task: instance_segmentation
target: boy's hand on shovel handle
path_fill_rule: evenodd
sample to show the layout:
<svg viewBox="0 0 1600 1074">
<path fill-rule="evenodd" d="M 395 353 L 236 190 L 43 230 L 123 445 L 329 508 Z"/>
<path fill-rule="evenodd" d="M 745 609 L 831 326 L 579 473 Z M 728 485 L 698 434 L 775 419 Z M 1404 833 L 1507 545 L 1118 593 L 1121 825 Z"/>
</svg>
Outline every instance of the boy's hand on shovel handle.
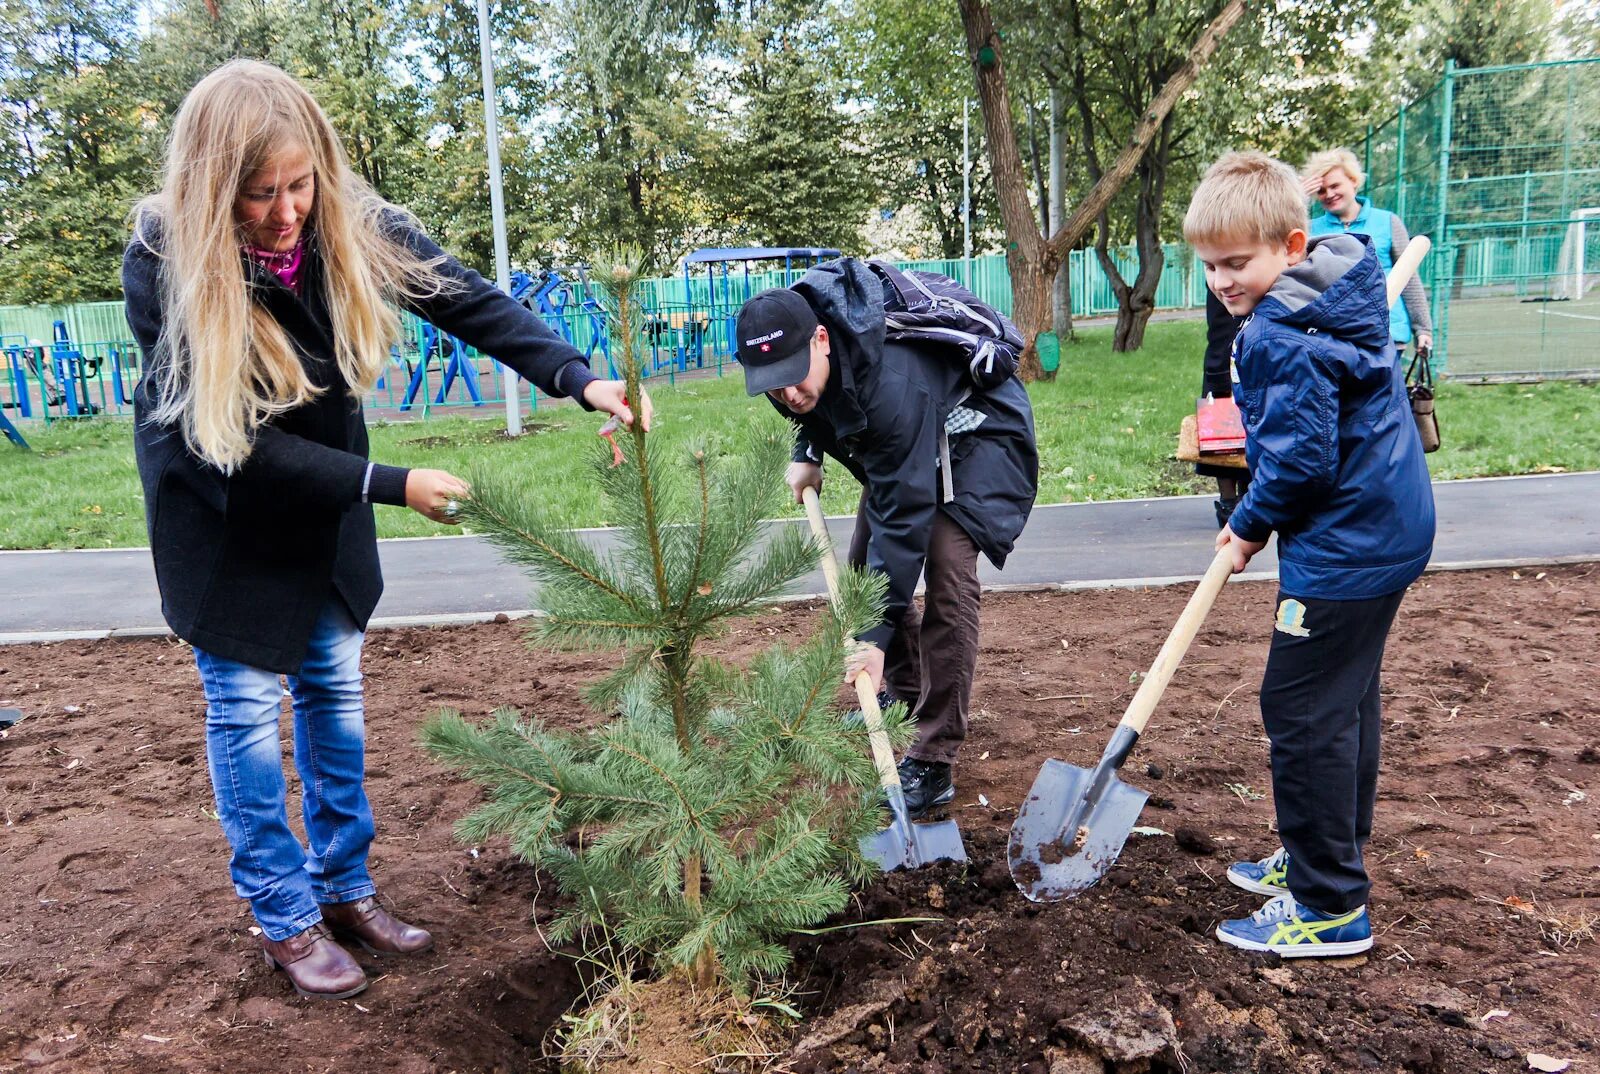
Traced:
<svg viewBox="0 0 1600 1074">
<path fill-rule="evenodd" d="M 864 671 L 868 673 L 874 695 L 881 690 L 884 671 L 885 651 L 875 645 L 857 642 L 847 653 L 846 663 L 845 684 L 853 685 L 858 676 Z"/>
<path fill-rule="evenodd" d="M 1239 573 L 1245 570 L 1250 559 L 1264 548 L 1267 542 L 1247 541 L 1234 534 L 1229 526 L 1224 526 L 1216 538 L 1215 548 L 1220 551 L 1225 547 L 1229 548 L 1233 563 L 1233 573 Z"/>
</svg>

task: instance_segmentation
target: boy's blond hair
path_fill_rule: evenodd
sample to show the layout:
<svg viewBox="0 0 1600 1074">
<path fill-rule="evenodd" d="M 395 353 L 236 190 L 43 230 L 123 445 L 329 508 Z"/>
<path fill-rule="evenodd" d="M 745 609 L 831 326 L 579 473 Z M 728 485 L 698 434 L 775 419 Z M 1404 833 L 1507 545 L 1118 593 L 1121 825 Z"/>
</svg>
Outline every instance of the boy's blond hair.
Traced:
<svg viewBox="0 0 1600 1074">
<path fill-rule="evenodd" d="M 1361 163 L 1352 151 L 1344 147 L 1338 147 L 1313 154 L 1302 167 L 1301 174 L 1303 179 L 1319 178 L 1336 168 L 1344 171 L 1350 178 L 1357 191 L 1363 186 L 1365 177 Z"/>
<path fill-rule="evenodd" d="M 1233 240 L 1280 242 L 1294 230 L 1308 231 L 1310 224 L 1304 192 L 1293 170 L 1288 165 L 1257 151 L 1242 151 L 1225 154 L 1209 168 L 1193 195 L 1183 223 L 1183 236 L 1188 243 L 1218 243 Z"/>
</svg>

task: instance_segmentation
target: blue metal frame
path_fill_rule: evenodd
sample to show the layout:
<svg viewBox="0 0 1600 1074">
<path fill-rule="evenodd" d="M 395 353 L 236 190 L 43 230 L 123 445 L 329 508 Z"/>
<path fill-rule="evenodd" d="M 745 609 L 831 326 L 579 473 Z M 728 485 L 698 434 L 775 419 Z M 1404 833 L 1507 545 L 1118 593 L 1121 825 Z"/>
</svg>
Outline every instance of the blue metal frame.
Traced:
<svg viewBox="0 0 1600 1074">
<path fill-rule="evenodd" d="M 708 301 L 711 324 L 721 321 L 721 339 L 730 355 L 735 354 L 736 321 L 738 309 L 751 298 L 750 265 L 755 262 L 783 260 L 785 287 L 791 282 L 797 261 L 808 269 L 822 260 L 842 256 L 841 251 L 829 248 L 805 247 L 747 247 L 743 248 L 704 248 L 690 252 L 684 259 L 685 300 L 692 309 L 693 303 L 692 265 L 707 265 Z M 728 266 L 742 262 L 744 270 L 742 296 L 735 302 Z M 717 295 L 717 266 L 721 267 L 722 312 L 719 317 Z M 712 342 L 714 349 L 720 343 L 714 332 Z M 686 362 L 680 362 L 679 369 L 686 369 Z"/>
<path fill-rule="evenodd" d="M 32 450 L 21 434 L 5 415 L 0 411 L 0 433 L 13 443 L 25 451 Z"/>
</svg>

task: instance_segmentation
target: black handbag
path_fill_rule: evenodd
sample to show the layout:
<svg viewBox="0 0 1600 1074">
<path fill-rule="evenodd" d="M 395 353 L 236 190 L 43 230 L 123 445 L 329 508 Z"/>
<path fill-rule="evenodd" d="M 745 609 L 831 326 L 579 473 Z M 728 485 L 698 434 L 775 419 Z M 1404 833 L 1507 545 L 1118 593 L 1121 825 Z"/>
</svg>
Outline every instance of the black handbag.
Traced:
<svg viewBox="0 0 1600 1074">
<path fill-rule="evenodd" d="M 1411 409 L 1416 422 L 1424 453 L 1430 453 L 1438 450 L 1441 445 L 1440 429 L 1435 409 L 1435 395 L 1434 380 L 1431 367 L 1431 348 L 1418 347 L 1406 374 L 1406 386 Z"/>
</svg>

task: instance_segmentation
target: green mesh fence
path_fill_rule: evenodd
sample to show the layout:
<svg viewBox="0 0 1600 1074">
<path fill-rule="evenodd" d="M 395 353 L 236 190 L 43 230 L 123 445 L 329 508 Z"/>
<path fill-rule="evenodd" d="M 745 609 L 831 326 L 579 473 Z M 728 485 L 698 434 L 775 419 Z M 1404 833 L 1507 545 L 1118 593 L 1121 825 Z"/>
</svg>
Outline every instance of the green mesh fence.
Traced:
<svg viewBox="0 0 1600 1074">
<path fill-rule="evenodd" d="M 130 340 L 121 301 L 58 306 L 0 306 L 0 410 L 13 419 L 45 420 L 131 413 L 132 390 L 139 377 L 139 353 Z M 794 282 L 803 270 L 749 271 L 739 265 L 665 277 L 643 281 L 643 311 L 637 344 L 648 376 L 672 379 L 681 374 L 714 371 L 719 374 L 732 359 L 733 323 L 739 306 L 757 291 Z M 386 417 L 425 417 L 435 412 L 504 405 L 504 380 L 496 363 L 473 349 L 437 338 L 420 320 L 407 315 L 402 342 L 394 348 L 391 365 L 367 400 L 368 409 Z M 964 282 L 977 294 L 1007 314 L 1012 308 L 1011 280 L 1003 255 L 976 258 L 897 262 L 901 267 L 939 272 Z M 1204 275 L 1183 244 L 1167 244 L 1155 301 L 1158 309 L 1204 307 Z M 1074 317 L 1115 314 L 1117 298 L 1092 251 L 1072 251 L 1070 265 Z M 545 319 L 589 358 L 597 373 L 614 376 L 589 314 L 578 308 Z M 1131 249 L 1113 253 L 1120 271 L 1131 281 L 1139 264 Z M 521 386 L 536 409 L 543 397 L 525 381 Z"/>
<path fill-rule="evenodd" d="M 1449 65 L 1440 84 L 1369 131 L 1362 148 L 1372 203 L 1398 213 L 1413 234 L 1429 234 L 1437 246 L 1422 268 L 1436 330 L 1436 363 L 1453 378 L 1488 379 L 1594 375 L 1600 368 L 1600 208 L 1600 58 L 1555 63 L 1458 70 Z"/>
</svg>

